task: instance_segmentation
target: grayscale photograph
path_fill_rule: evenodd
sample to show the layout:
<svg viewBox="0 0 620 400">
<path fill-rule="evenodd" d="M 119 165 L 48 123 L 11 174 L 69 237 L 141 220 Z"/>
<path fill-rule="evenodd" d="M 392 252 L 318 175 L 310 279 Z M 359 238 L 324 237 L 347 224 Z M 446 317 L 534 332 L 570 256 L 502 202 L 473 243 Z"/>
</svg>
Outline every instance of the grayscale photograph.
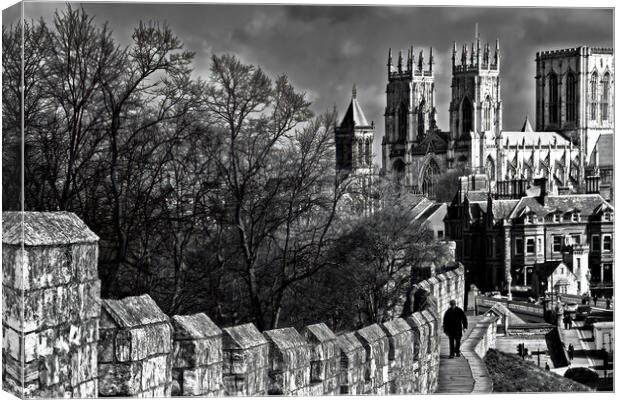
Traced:
<svg viewBox="0 0 620 400">
<path fill-rule="evenodd" d="M 31 1 L 7 4 L 2 15 L 2 388 L 9 398 L 186 397 L 537 393 L 551 392 L 614 392 L 614 118 L 614 7 L 564 7 L 374 5 Z"/>
</svg>

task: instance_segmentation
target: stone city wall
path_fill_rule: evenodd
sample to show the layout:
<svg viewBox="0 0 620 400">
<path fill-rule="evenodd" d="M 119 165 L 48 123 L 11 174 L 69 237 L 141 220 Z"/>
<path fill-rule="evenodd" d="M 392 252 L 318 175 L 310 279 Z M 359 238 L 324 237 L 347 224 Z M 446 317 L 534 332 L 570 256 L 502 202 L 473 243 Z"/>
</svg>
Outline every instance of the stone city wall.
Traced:
<svg viewBox="0 0 620 400">
<path fill-rule="evenodd" d="M 186 396 L 293 395 L 434 393 L 437 387 L 441 320 L 450 300 L 455 299 L 462 308 L 464 300 L 464 271 L 462 266 L 418 283 L 414 292 L 413 313 L 381 324 L 373 324 L 353 332 L 334 333 L 323 323 L 308 326 L 298 332 L 294 327 L 261 332 L 252 324 L 219 328 L 204 314 L 167 317 L 148 295 L 136 296 L 115 300 L 99 298 L 99 282 L 96 278 L 97 238 L 75 215 L 68 213 L 27 213 L 25 262 L 21 261 L 24 246 L 18 240 L 19 217 L 4 213 L 3 217 L 4 314 L 3 379 L 5 388 L 25 397 L 96 396 L 148 397 L 177 395 Z M 485 338 L 480 348 L 491 345 L 492 327 L 480 334 Z M 26 305 L 20 302 L 20 296 L 6 297 L 16 289 L 25 292 Z M 26 320 L 20 319 L 21 309 L 26 307 Z M 26 364 L 20 365 L 24 352 Z"/>
</svg>

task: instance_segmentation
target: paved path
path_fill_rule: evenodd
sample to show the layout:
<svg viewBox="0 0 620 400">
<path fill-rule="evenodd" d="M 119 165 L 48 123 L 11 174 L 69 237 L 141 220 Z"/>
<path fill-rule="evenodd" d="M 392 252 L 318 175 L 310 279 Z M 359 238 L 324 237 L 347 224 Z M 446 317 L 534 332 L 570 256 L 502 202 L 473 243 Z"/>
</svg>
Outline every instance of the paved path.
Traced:
<svg viewBox="0 0 620 400">
<path fill-rule="evenodd" d="M 483 361 L 474 351 L 475 343 L 469 340 L 471 332 L 481 318 L 480 316 L 468 316 L 469 328 L 465 333 L 462 340 L 461 347 L 462 356 L 457 358 L 449 359 L 449 344 L 448 337 L 442 333 L 441 335 L 439 372 L 437 393 L 487 393 L 491 391 L 492 387 L 492 383 L 489 376 Z"/>
</svg>

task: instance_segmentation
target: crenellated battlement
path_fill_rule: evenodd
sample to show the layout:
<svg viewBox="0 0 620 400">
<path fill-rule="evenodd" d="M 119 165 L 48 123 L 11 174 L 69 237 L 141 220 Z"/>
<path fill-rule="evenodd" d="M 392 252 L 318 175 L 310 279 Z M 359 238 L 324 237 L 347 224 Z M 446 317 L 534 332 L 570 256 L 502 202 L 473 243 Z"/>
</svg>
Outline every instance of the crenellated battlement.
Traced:
<svg viewBox="0 0 620 400">
<path fill-rule="evenodd" d="M 437 387 L 441 318 L 451 298 L 463 306 L 465 281 L 462 265 L 418 283 L 414 290 L 412 311 L 399 318 L 337 335 L 323 323 L 307 326 L 302 331 L 289 327 L 260 332 L 252 323 L 229 327 L 218 327 L 205 313 L 168 317 L 147 294 L 116 300 L 99 298 L 99 282 L 96 278 L 98 238 L 72 213 L 25 213 L 25 225 L 16 213 L 3 213 L 3 251 L 4 291 L 19 291 L 23 296 L 5 296 L 3 366 L 4 388 L 21 397 L 83 397 L 114 396 L 135 397 L 239 395 L 268 395 L 382 394 L 433 393 Z M 24 230 L 26 247 L 13 233 Z M 21 310 L 26 310 L 27 321 L 20 321 Z M 30 260 L 22 265 L 21 259 Z"/>
<path fill-rule="evenodd" d="M 568 48 L 564 49 L 550 50 L 541 51 L 536 53 L 536 60 L 570 57 L 575 56 L 593 54 L 602 54 L 613 55 L 613 48 L 594 48 L 587 46 L 580 46 L 578 47 Z"/>
</svg>

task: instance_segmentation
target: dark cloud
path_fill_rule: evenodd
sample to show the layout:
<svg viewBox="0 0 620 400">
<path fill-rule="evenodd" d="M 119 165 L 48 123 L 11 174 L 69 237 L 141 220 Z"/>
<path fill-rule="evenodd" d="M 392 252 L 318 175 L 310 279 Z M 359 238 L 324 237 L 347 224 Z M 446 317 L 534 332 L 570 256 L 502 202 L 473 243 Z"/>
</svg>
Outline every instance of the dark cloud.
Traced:
<svg viewBox="0 0 620 400">
<path fill-rule="evenodd" d="M 450 91 L 452 42 L 471 43 L 474 35 L 474 25 L 478 23 L 482 39 L 493 43 L 499 37 L 502 57 L 502 84 L 504 107 L 504 129 L 519 129 L 526 114 L 534 115 L 534 95 L 535 51 L 584 45 L 612 47 L 613 43 L 613 9 L 538 8 L 313 6 L 110 3 L 104 4 L 84 3 L 84 7 L 100 22 L 109 21 L 119 42 L 129 43 L 131 31 L 140 19 L 166 20 L 189 49 L 196 52 L 196 75 L 207 76 L 210 54 L 226 52 L 237 54 L 244 61 L 260 65 L 270 74 L 285 74 L 312 99 L 316 112 L 336 107 L 342 111 L 347 105 L 353 83 L 357 85 L 359 98 L 369 119 L 376 122 L 379 136 L 383 134 L 383 114 L 385 105 L 386 61 L 388 48 L 407 49 L 413 43 L 417 54 L 422 47 L 427 56 L 429 46 L 433 47 L 436 63 L 436 98 L 441 129 L 448 130 L 448 106 Z M 50 17 L 55 9 L 63 4 L 49 3 L 25 3 L 27 17 Z M 375 152 L 379 151 L 380 141 L 375 140 Z"/>
</svg>

